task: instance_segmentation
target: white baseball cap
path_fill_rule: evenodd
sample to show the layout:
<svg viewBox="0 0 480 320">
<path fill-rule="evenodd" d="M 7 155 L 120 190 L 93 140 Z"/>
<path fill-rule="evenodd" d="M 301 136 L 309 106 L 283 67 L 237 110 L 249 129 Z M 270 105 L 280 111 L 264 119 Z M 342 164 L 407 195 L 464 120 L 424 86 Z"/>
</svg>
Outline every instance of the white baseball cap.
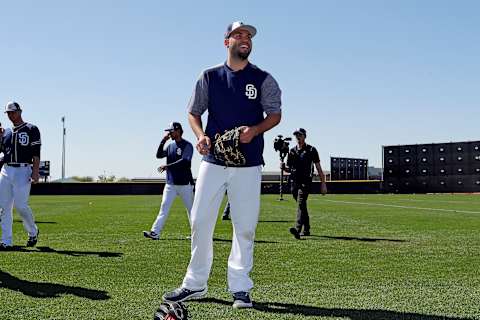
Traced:
<svg viewBox="0 0 480 320">
<path fill-rule="evenodd" d="M 225 33 L 225 39 L 228 39 L 233 31 L 237 30 L 238 29 L 245 29 L 249 31 L 251 35 L 252 38 L 256 35 L 257 31 L 255 27 L 251 25 L 244 24 L 244 23 L 240 21 L 236 21 L 230 24 L 229 24 Z"/>
<path fill-rule="evenodd" d="M 7 112 L 22 111 L 22 110 L 20 106 L 17 102 L 11 101 L 7 103 L 5 107 L 5 113 Z"/>
</svg>

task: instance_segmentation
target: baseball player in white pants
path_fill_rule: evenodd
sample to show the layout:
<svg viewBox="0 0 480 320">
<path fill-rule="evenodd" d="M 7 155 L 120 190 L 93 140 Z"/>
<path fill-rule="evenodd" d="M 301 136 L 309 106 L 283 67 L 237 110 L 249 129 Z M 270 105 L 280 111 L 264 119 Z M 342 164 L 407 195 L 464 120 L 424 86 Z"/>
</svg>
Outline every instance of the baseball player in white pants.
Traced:
<svg viewBox="0 0 480 320">
<path fill-rule="evenodd" d="M 168 217 L 173 202 L 177 196 L 180 196 L 187 210 L 188 218 L 190 224 L 190 214 L 192 207 L 194 191 L 193 180 L 191 169 L 191 161 L 193 153 L 193 147 L 191 143 L 182 138 L 183 132 L 181 124 L 173 121 L 165 131 L 167 132 L 161 142 L 157 152 L 157 158 L 167 158 L 167 163 L 159 167 L 159 172 L 166 171 L 167 175 L 166 183 L 163 192 L 161 207 L 158 215 L 152 226 L 150 231 L 143 231 L 144 236 L 153 240 L 158 240 L 161 232 Z M 170 137 L 173 140 L 164 151 L 164 146 Z"/>
<path fill-rule="evenodd" d="M 1 243 L 11 247 L 12 243 L 13 207 L 14 205 L 22 220 L 24 228 L 30 237 L 35 237 L 38 230 L 34 220 L 33 213 L 28 203 L 31 185 L 30 179 L 33 170 L 29 167 L 24 167 L 18 168 L 5 165 L 0 174 L 0 196 L 1 208 L 5 210 L 3 216 L 1 224 L 2 228 L 2 238 Z"/>
<path fill-rule="evenodd" d="M 261 183 L 261 167 L 264 163 L 263 158 L 263 133 L 277 125 L 281 118 L 281 91 L 273 77 L 248 61 L 252 46 L 252 38 L 256 33 L 256 28 L 237 21 L 228 26 L 225 36 L 224 44 L 227 50 L 227 60 L 224 64 L 212 67 L 204 71 L 197 82 L 188 109 L 189 122 L 198 140 L 195 148 L 204 156 L 200 167 L 191 217 L 192 240 L 191 247 L 191 259 L 181 287 L 163 295 L 163 300 L 178 302 L 201 297 L 207 293 L 207 284 L 213 260 L 213 234 L 219 207 L 227 189 L 233 227 L 232 246 L 228 262 L 228 289 L 233 294 L 233 308 L 248 308 L 253 306 L 250 296 L 250 291 L 254 286 L 249 274 L 253 267 L 253 256 L 255 232 L 259 216 Z M 235 128 L 240 128 L 239 151 L 245 161 L 238 163 L 227 162 L 214 152 L 215 148 L 211 140 Z M 201 117 L 208 110 L 208 121 L 204 132 Z"/>
<path fill-rule="evenodd" d="M 161 207 L 158 215 L 152 226 L 149 235 L 151 236 L 145 236 L 151 238 L 158 237 L 169 215 L 170 209 L 176 197 L 179 196 L 182 200 L 187 210 L 190 223 L 190 214 L 192 207 L 194 196 L 193 187 L 194 186 L 190 184 L 186 185 L 180 185 L 166 184 L 163 191 Z M 148 231 L 145 232 L 148 234 Z"/>
<path fill-rule="evenodd" d="M 31 183 L 37 183 L 39 179 L 40 148 L 41 144 L 40 133 L 37 127 L 29 123 L 24 122 L 21 115 L 22 111 L 19 104 L 15 102 L 9 102 L 6 106 L 6 112 L 14 127 L 11 129 L 1 129 L 2 137 L 1 142 L 1 150 L 4 155 L 4 164 L 0 173 L 0 214 L 2 234 L 0 245 L 0 250 L 9 250 L 13 249 L 12 242 L 13 208 L 14 205 L 22 219 L 24 228 L 29 237 L 27 242 L 27 246 L 31 247 L 35 246 L 38 240 L 38 229 L 35 223 L 33 213 L 28 203 L 28 199 L 30 194 Z"/>
<path fill-rule="evenodd" d="M 253 286 L 253 280 L 248 276 L 253 266 L 253 243 L 260 207 L 261 166 L 243 167 L 224 167 L 204 161 L 201 162 L 197 182 L 197 190 L 201 190 L 195 197 L 192 213 L 192 256 L 182 287 L 199 290 L 205 288 L 209 277 L 213 255 L 213 241 L 212 237 L 218 213 L 225 191 L 228 190 L 229 199 L 231 207 L 231 217 L 234 231 L 231 250 L 228 261 L 228 287 L 231 292 L 249 291 Z"/>
</svg>

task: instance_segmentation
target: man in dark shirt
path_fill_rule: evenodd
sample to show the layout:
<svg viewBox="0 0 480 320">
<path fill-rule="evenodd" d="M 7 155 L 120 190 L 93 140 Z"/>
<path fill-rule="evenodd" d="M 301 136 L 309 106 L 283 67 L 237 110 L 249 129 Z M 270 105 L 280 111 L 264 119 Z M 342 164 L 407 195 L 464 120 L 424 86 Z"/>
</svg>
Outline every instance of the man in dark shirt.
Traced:
<svg viewBox="0 0 480 320">
<path fill-rule="evenodd" d="M 35 246 L 38 240 L 38 229 L 35 223 L 33 213 L 28 203 L 28 199 L 30 194 L 31 183 L 37 183 L 39 179 L 40 150 L 41 144 L 40 133 L 38 129 L 35 125 L 24 122 L 22 118 L 22 110 L 20 106 L 17 102 L 8 102 L 5 108 L 8 116 L 13 125 L 13 128 L 4 129 L 0 128 L 1 141 L 0 146 L 0 150 L 4 155 L 3 159 L 4 165 L 1 170 L 0 177 L 0 215 L 2 234 L 2 238 L 0 244 L 0 250 L 12 250 L 12 236 L 13 214 L 12 209 L 14 204 L 23 221 L 23 225 L 29 237 L 26 246 L 31 247 Z"/>
<path fill-rule="evenodd" d="M 325 177 L 322 170 L 318 153 L 315 147 L 306 144 L 305 140 L 306 136 L 306 129 L 300 128 L 293 133 L 297 140 L 297 146 L 293 147 L 290 151 L 287 158 L 287 164 L 281 163 L 281 169 L 290 173 L 291 187 L 293 197 L 298 202 L 296 225 L 289 229 L 296 239 L 300 239 L 300 236 L 310 236 L 310 225 L 307 207 L 307 200 L 310 190 L 314 171 L 313 166 L 315 165 L 321 181 L 321 192 L 324 196 L 327 191 Z"/>
<path fill-rule="evenodd" d="M 159 167 L 159 172 L 166 171 L 167 175 L 166 184 L 163 193 L 161 207 L 157 217 L 151 228 L 151 231 L 143 231 L 144 236 L 153 240 L 158 240 L 164 225 L 168 217 L 171 206 L 177 195 L 181 197 L 187 209 L 188 217 L 190 223 L 190 213 L 192 206 L 194 196 L 193 187 L 194 189 L 191 168 L 191 161 L 193 154 L 193 147 L 191 143 L 182 138 L 183 132 L 181 124 L 177 122 L 172 122 L 169 127 L 165 129 L 166 133 L 161 142 L 157 151 L 157 159 L 167 157 L 167 163 Z M 172 141 L 165 150 L 164 145 L 171 137 Z"/>
</svg>

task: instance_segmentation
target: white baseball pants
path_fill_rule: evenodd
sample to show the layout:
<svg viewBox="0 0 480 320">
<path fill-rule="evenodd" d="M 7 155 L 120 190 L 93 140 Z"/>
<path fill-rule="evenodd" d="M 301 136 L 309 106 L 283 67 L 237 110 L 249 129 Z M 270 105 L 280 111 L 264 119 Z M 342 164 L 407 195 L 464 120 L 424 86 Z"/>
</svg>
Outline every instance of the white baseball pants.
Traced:
<svg viewBox="0 0 480 320">
<path fill-rule="evenodd" d="M 213 234 L 220 205 L 226 189 L 228 193 L 228 197 L 231 207 L 231 218 L 233 226 L 232 246 L 228 262 L 228 288 L 230 292 L 249 291 L 253 288 L 253 280 L 248 276 L 253 266 L 253 255 L 255 231 L 257 226 L 260 206 L 261 166 L 249 167 L 225 167 L 202 161 L 200 165 L 191 217 L 192 238 L 191 245 L 191 260 L 181 287 L 193 290 L 198 290 L 206 288 L 213 260 Z"/>
<path fill-rule="evenodd" d="M 151 231 L 157 234 L 160 234 L 169 215 L 170 209 L 176 197 L 180 196 L 187 210 L 188 217 L 190 223 L 190 214 L 192 207 L 194 196 L 193 185 L 178 185 L 166 184 L 163 191 L 162 201 L 159 213 L 155 221 L 152 226 Z"/>
<path fill-rule="evenodd" d="M 31 185 L 31 181 L 30 181 L 32 170 L 30 166 L 22 167 L 13 167 L 6 165 L 4 165 L 0 173 L 0 207 L 3 212 L 1 218 L 1 227 L 2 231 L 1 242 L 7 245 L 12 245 L 13 208 L 13 204 L 22 219 L 24 228 L 29 236 L 37 236 L 38 229 L 35 223 L 33 213 L 28 203 L 28 199 L 30 194 Z"/>
</svg>

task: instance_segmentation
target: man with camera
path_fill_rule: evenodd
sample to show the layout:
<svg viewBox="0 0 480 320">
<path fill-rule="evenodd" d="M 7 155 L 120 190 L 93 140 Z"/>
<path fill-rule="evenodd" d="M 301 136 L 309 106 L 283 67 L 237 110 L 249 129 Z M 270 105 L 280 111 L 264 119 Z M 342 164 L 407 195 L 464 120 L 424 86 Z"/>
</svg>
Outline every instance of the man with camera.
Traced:
<svg viewBox="0 0 480 320">
<path fill-rule="evenodd" d="M 310 192 L 314 170 L 313 167 L 315 165 L 321 181 L 321 194 L 325 195 L 327 192 L 325 177 L 322 170 L 318 153 L 315 147 L 306 144 L 306 129 L 300 128 L 293 132 L 297 141 L 297 145 L 290 150 L 287 157 L 287 163 L 281 162 L 281 169 L 290 173 L 291 187 L 293 197 L 298 204 L 296 225 L 290 229 L 290 233 L 298 240 L 302 236 L 310 236 L 310 228 L 309 217 L 307 207 L 307 199 Z"/>
</svg>

